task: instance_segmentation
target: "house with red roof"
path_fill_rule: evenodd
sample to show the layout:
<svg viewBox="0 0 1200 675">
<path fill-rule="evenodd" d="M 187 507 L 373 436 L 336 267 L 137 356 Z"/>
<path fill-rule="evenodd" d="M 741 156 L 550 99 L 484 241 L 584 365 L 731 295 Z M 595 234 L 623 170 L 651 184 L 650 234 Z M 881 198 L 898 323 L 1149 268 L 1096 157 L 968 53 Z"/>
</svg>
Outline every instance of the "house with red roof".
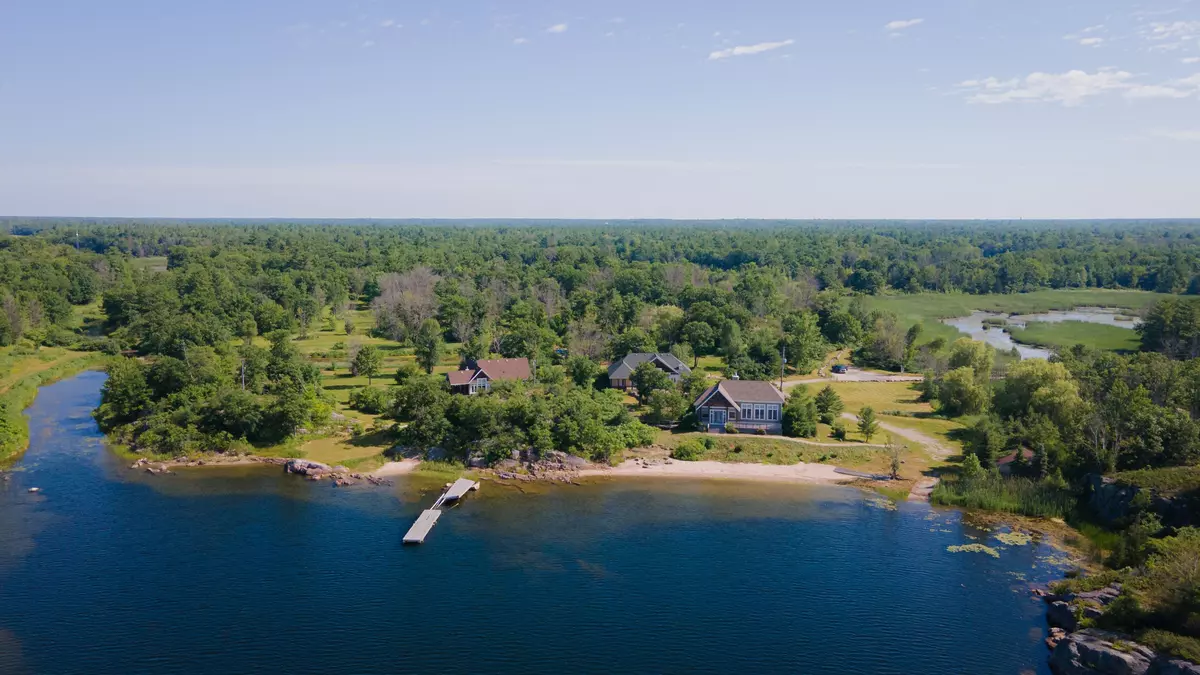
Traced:
<svg viewBox="0 0 1200 675">
<path fill-rule="evenodd" d="M 472 395 L 477 393 L 490 391 L 493 381 L 523 381 L 531 379 L 531 369 L 527 358 L 510 358 L 508 359 L 479 360 L 474 363 L 472 368 L 447 373 L 447 379 L 453 393 L 458 393 Z"/>
</svg>

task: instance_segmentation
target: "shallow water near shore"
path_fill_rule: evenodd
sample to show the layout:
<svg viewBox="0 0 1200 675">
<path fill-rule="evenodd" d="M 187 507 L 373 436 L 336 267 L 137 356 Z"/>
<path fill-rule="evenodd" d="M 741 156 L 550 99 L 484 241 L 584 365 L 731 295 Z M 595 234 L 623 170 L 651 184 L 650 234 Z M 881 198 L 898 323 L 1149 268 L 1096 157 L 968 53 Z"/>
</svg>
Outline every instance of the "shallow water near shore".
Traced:
<svg viewBox="0 0 1200 675">
<path fill-rule="evenodd" d="M 0 673 L 425 673 L 703 672 L 830 673 L 1047 673 L 1043 606 L 1027 594 L 1028 583 L 1057 577 L 1062 559 L 1046 545 L 1006 546 L 962 521 L 960 514 L 902 502 L 894 510 L 855 488 L 652 479 L 506 488 L 490 483 L 442 516 L 425 546 L 403 547 L 399 540 L 441 481 L 404 477 L 392 488 L 332 488 L 261 466 L 204 469 L 157 477 L 135 472 L 106 450 L 90 415 L 104 375 L 88 373 L 43 389 L 30 411 L 32 444 L 10 482 L 0 484 Z M 946 547 L 979 541 L 997 549 L 1000 557 L 946 551 Z"/>
</svg>

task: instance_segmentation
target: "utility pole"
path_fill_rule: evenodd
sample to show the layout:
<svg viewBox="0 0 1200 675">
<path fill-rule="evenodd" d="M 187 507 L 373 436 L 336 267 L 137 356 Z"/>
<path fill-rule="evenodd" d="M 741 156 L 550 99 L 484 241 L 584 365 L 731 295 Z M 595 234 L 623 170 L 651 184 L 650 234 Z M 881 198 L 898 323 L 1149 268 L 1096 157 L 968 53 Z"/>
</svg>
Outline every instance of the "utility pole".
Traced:
<svg viewBox="0 0 1200 675">
<path fill-rule="evenodd" d="M 779 389 L 782 393 L 784 387 L 783 386 L 784 382 L 785 368 L 787 363 L 786 354 L 786 344 L 781 344 L 781 365 Z"/>
</svg>

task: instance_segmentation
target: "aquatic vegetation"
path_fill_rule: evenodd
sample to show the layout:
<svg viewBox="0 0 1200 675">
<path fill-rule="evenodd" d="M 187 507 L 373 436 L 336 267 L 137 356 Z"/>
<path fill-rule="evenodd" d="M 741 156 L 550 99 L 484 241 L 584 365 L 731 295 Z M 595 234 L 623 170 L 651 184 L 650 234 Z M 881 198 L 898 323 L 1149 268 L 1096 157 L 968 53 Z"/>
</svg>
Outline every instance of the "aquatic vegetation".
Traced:
<svg viewBox="0 0 1200 675">
<path fill-rule="evenodd" d="M 981 544 L 973 543 L 971 544 L 947 546 L 947 551 L 956 553 L 961 552 L 967 552 L 984 553 L 995 558 L 999 558 L 999 552 L 994 548 Z"/>
<path fill-rule="evenodd" d="M 897 505 L 891 500 L 881 497 L 869 497 L 865 499 L 866 503 L 874 507 L 882 510 L 895 511 L 898 509 Z"/>
<path fill-rule="evenodd" d="M 1013 546 L 1023 546 L 1028 544 L 1032 541 L 1032 537 L 1026 533 L 1013 531 L 1011 532 L 997 534 L 996 538 L 1003 543 Z"/>
</svg>

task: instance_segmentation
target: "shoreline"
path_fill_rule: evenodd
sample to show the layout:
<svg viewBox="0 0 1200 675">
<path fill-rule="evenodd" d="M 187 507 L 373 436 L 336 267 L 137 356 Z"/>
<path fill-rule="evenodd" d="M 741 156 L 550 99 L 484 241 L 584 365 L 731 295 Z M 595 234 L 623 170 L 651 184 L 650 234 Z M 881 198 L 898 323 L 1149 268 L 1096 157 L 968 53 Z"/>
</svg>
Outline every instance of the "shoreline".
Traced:
<svg viewBox="0 0 1200 675">
<path fill-rule="evenodd" d="M 834 467 L 822 464 L 801 463 L 790 465 L 777 465 L 746 463 L 727 463 L 709 460 L 692 462 L 673 460 L 669 462 L 646 462 L 639 459 L 632 459 L 610 468 L 594 468 L 580 470 L 577 475 L 582 478 L 607 477 L 646 477 L 659 478 L 664 477 L 729 480 L 756 482 L 824 484 L 842 484 L 854 482 L 860 479 L 854 476 L 837 473 Z"/>
</svg>

